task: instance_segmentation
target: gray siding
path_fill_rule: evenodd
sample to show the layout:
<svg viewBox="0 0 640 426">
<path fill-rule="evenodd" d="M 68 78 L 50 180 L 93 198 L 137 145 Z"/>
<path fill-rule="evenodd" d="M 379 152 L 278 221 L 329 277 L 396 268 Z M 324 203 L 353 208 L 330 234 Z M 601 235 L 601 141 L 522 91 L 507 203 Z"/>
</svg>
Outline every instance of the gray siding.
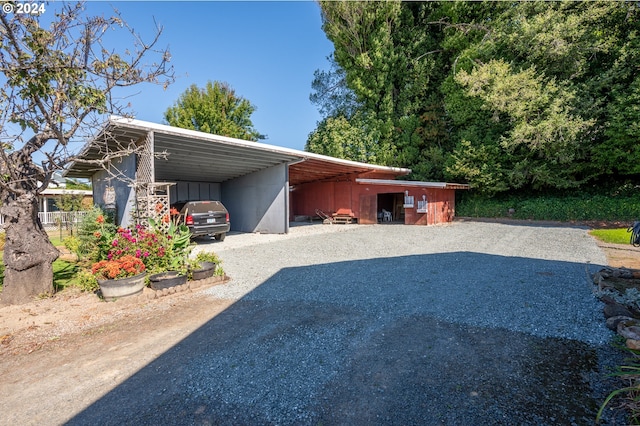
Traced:
<svg viewBox="0 0 640 426">
<path fill-rule="evenodd" d="M 288 167 L 285 163 L 222 183 L 222 202 L 230 213 L 231 229 L 235 231 L 248 232 L 275 233 L 288 233 Z"/>
<path fill-rule="evenodd" d="M 132 219 L 131 214 L 135 200 L 135 191 L 127 183 L 112 177 L 110 184 L 114 187 L 116 195 L 116 224 L 125 227 L 132 223 Z M 95 173 L 92 177 L 92 183 L 94 203 L 104 208 L 104 202 L 103 197 L 105 188 L 109 183 L 109 175 L 106 171 L 102 170 Z M 125 176 L 133 181 L 135 177 L 136 163 L 135 154 L 112 161 L 113 168 L 118 170 Z"/>
</svg>

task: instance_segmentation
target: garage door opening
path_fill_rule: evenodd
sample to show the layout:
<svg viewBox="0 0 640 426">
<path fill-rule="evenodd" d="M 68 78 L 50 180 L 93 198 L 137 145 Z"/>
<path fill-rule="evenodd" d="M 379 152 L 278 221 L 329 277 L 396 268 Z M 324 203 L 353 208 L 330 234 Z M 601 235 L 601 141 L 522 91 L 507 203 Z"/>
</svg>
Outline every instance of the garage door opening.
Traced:
<svg viewBox="0 0 640 426">
<path fill-rule="evenodd" d="M 404 201 L 404 193 L 382 193 L 377 195 L 377 215 L 379 223 L 405 223 L 405 214 L 403 205 Z"/>
</svg>

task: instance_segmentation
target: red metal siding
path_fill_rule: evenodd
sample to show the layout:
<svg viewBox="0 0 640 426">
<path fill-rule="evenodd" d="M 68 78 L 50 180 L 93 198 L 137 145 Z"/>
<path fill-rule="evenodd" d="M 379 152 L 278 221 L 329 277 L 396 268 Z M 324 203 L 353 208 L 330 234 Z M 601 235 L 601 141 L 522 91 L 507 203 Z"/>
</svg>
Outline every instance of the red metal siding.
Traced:
<svg viewBox="0 0 640 426">
<path fill-rule="evenodd" d="M 340 209 L 350 209 L 358 220 L 358 223 L 367 224 L 377 223 L 377 214 L 382 210 L 378 206 L 378 194 L 401 194 L 403 198 L 405 191 L 414 197 L 415 203 L 413 208 L 404 208 L 404 224 L 430 225 L 452 221 L 455 214 L 455 190 L 451 189 L 425 188 L 413 186 L 374 184 L 361 184 L 351 181 L 343 182 L 319 182 L 297 185 L 291 193 L 290 203 L 292 207 L 292 216 L 298 215 L 315 216 L 317 208 L 330 215 Z M 422 199 L 422 194 L 428 198 L 428 213 L 417 213 L 417 202 Z M 398 211 L 394 211 L 394 218 L 398 217 Z M 403 199 L 398 196 L 393 199 Z"/>
</svg>

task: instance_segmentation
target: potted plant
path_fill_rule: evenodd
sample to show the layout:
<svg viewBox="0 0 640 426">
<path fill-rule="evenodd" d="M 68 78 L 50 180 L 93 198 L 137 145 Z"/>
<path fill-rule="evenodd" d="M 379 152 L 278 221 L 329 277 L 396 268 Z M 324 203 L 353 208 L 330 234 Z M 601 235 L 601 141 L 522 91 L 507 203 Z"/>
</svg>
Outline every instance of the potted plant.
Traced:
<svg viewBox="0 0 640 426">
<path fill-rule="evenodd" d="M 214 253 L 208 252 L 201 252 L 197 254 L 196 258 L 191 261 L 189 267 L 191 278 L 193 280 L 197 280 L 209 278 L 215 274 L 217 266 L 220 262 L 219 258 Z"/>
<path fill-rule="evenodd" d="M 153 289 L 158 290 L 184 284 L 187 280 L 188 270 L 188 258 L 193 246 L 191 243 L 191 234 L 187 226 L 183 224 L 179 224 L 174 221 L 169 221 L 167 216 L 167 225 L 166 230 L 162 230 L 158 223 L 152 219 L 149 219 L 151 230 L 155 232 L 161 239 L 166 250 L 164 254 L 164 261 L 167 268 L 163 271 L 149 276 L 150 284 Z"/>
<path fill-rule="evenodd" d="M 145 266 L 141 259 L 129 255 L 100 261 L 92 265 L 92 272 L 98 282 L 103 297 L 107 300 L 113 300 L 117 298 L 129 296 L 137 294 L 141 292 L 145 285 Z"/>
</svg>

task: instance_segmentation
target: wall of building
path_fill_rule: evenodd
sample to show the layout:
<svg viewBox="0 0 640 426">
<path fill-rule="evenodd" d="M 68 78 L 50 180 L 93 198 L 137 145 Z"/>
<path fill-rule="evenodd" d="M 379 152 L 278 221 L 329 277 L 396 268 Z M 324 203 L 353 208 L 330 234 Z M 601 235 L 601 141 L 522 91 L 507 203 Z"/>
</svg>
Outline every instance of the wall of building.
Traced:
<svg viewBox="0 0 640 426">
<path fill-rule="evenodd" d="M 129 183 L 113 178 L 109 179 L 109 174 L 105 170 L 100 170 L 92 176 L 93 201 L 98 205 L 104 207 L 104 199 L 103 199 L 105 188 L 109 185 L 115 188 L 116 202 L 116 206 L 115 215 L 117 224 L 124 227 L 129 226 L 132 222 L 132 213 L 135 207 L 135 190 L 127 184 Z M 136 165 L 136 159 L 134 154 L 129 156 L 113 160 L 113 166 L 122 174 L 132 181 L 135 177 Z"/>
<path fill-rule="evenodd" d="M 178 201 L 221 200 L 221 183 L 201 182 L 179 181 L 170 188 L 170 202 L 174 203 Z"/>
<path fill-rule="evenodd" d="M 221 190 L 221 200 L 229 212 L 230 216 L 231 229 L 235 231 L 248 232 L 277 233 L 288 233 L 288 167 L 285 163 L 222 183 Z"/>
<path fill-rule="evenodd" d="M 383 208 L 392 212 L 394 221 L 401 221 L 406 224 L 413 224 L 428 225 L 452 221 L 455 214 L 455 190 L 448 189 L 428 188 L 407 185 L 361 184 L 354 181 L 346 182 L 322 182 L 310 183 L 296 186 L 290 194 L 291 209 L 290 213 L 292 217 L 298 215 L 315 217 L 317 208 L 330 215 L 340 209 L 350 209 L 357 219 L 358 223 L 369 224 L 377 223 L 379 215 Z M 428 205 L 426 213 L 418 213 L 417 204 L 424 194 Z M 410 208 L 403 208 L 405 191 L 414 198 L 414 205 Z"/>
</svg>

